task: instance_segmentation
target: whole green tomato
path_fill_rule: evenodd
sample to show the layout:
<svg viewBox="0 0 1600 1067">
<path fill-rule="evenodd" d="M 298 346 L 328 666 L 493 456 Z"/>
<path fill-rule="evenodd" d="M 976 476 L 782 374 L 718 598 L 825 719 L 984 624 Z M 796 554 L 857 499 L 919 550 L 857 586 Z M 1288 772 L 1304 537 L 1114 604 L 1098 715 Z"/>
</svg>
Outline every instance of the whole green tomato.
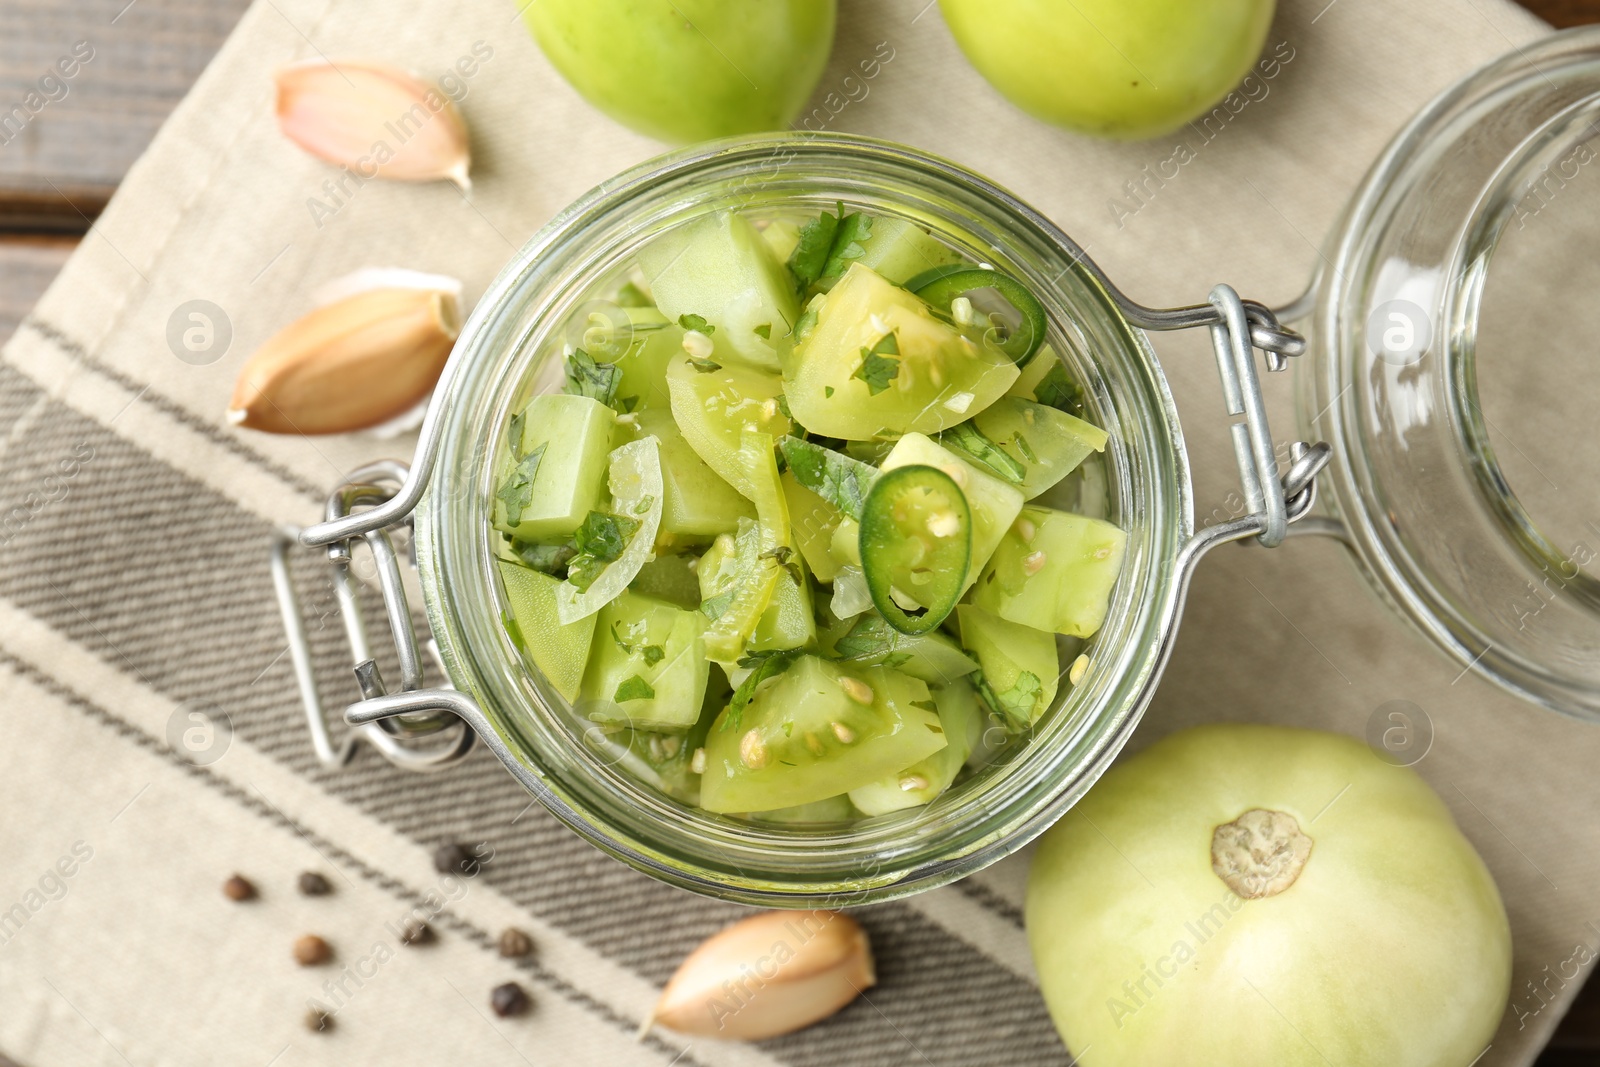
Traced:
<svg viewBox="0 0 1600 1067">
<path fill-rule="evenodd" d="M 532 0 L 522 15 L 547 58 L 581 95 L 616 121 L 650 137 L 677 143 L 784 128 L 793 120 L 814 89 L 830 55 L 836 22 L 836 0 Z"/>
<path fill-rule="evenodd" d="M 1317 731 L 1256 724 L 1212 724 L 1173 734 L 1112 768 L 1044 838 L 1033 860 L 1026 901 L 1026 927 L 1044 999 L 1068 1047 L 1099 1067 L 1197 1064 L 1236 1067 L 1467 1067 L 1489 1044 L 1505 1011 L 1511 979 L 1511 940 L 1507 917 L 1491 875 L 1438 796 L 1411 768 L 1395 765 L 1355 738 Z"/>
<path fill-rule="evenodd" d="M 1274 11 L 1274 0 L 979 0 L 940 0 L 945 19 L 962 50 L 984 77 L 1015 104 L 1039 118 L 1081 132 L 1118 139 L 1147 138 L 1170 132 L 1209 109 L 1243 78 L 1259 54 Z"/>
</svg>

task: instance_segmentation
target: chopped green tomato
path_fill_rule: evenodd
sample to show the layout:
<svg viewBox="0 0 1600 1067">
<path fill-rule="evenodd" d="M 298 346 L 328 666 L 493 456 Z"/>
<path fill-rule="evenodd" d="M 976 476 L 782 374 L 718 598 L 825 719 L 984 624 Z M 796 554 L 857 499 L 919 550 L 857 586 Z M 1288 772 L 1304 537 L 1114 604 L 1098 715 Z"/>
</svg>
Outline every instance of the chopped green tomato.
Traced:
<svg viewBox="0 0 1600 1067">
<path fill-rule="evenodd" d="M 968 300 L 967 311 L 979 315 L 988 314 L 991 332 L 985 334 L 985 341 L 998 347 L 1019 367 L 1027 363 L 1044 343 L 1048 327 L 1045 311 L 1033 293 L 1014 279 L 991 269 L 961 266 L 947 266 L 932 269 L 906 283 L 906 287 L 938 310 L 952 314 L 959 323 L 964 316 L 953 307 L 957 298 Z"/>
<path fill-rule="evenodd" d="M 786 378 L 786 395 L 794 418 L 812 433 L 858 441 L 905 432 L 937 432 L 969 417 L 1002 396 L 1019 374 L 1004 352 L 979 345 L 936 317 L 922 300 L 859 264 L 852 266 L 821 304 L 816 326 L 795 351 Z"/>
<path fill-rule="evenodd" d="M 947 741 L 946 747 L 921 761 L 892 775 L 851 791 L 848 798 L 865 815 L 879 815 L 931 802 L 952 784 L 973 750 L 983 731 L 983 711 L 971 686 L 965 680 L 958 680 L 951 685 L 933 690 L 933 697 Z"/>
<path fill-rule="evenodd" d="M 712 812 L 759 812 L 824 801 L 916 763 L 944 747 L 946 739 L 923 682 L 883 667 L 849 670 L 807 654 L 759 688 L 735 725 L 725 710 L 707 736 L 701 805 Z"/>
<path fill-rule="evenodd" d="M 697 569 L 702 612 L 714 619 L 719 618 L 733 601 L 736 592 L 750 574 L 760 575 L 777 557 L 762 559 L 761 536 L 747 519 L 737 537 L 720 536 L 701 558 Z M 768 603 L 747 639 L 751 651 L 784 650 L 806 647 L 816 639 L 809 584 L 798 580 L 790 567 L 781 566 Z M 738 656 L 719 656 L 713 657 L 725 664 L 732 664 Z"/>
<path fill-rule="evenodd" d="M 790 517 L 792 537 L 807 565 L 819 581 L 832 582 L 839 566 L 830 551 L 830 540 L 835 530 L 846 517 L 840 510 L 800 483 L 795 477 L 792 465 L 780 477 L 784 491 Z"/>
<path fill-rule="evenodd" d="M 571 703 L 577 700 L 596 624 L 592 615 L 563 625 L 558 618 L 556 592 L 560 583 L 553 577 L 501 559 L 499 569 L 510 606 L 508 626 L 514 641 L 561 696 Z"/>
<path fill-rule="evenodd" d="M 772 220 L 766 227 L 760 230 L 760 234 L 776 260 L 786 263 L 800 240 L 800 227 L 791 220 Z"/>
<path fill-rule="evenodd" d="M 1103 451 L 1108 438 L 1106 431 L 1057 409 L 1016 397 L 1004 397 L 966 423 L 942 433 L 940 442 L 961 450 L 1019 488 L 1029 500 L 1048 490 L 1094 453 Z"/>
<path fill-rule="evenodd" d="M 1120 528 L 1100 520 L 1039 507 L 1025 507 L 1000 544 L 976 585 L 972 602 L 1002 618 L 1076 637 L 1091 637 L 1103 623 L 1125 553 L 1126 535 Z"/>
<path fill-rule="evenodd" d="M 665 410 L 670 403 L 665 374 L 670 358 L 681 353 L 684 330 L 653 307 L 624 309 L 630 325 L 614 347 L 625 341 L 627 347 L 613 359 L 621 374 L 615 393 L 615 407 L 623 412 L 652 408 Z"/>
<path fill-rule="evenodd" d="M 864 508 L 859 537 L 863 569 L 875 607 L 891 626 L 905 634 L 921 634 L 936 628 L 950 612 L 966 587 L 972 547 L 972 517 L 964 493 L 951 476 L 934 466 L 908 464 L 883 473 L 874 484 Z"/>
<path fill-rule="evenodd" d="M 964 653 L 954 641 L 937 631 L 914 635 L 900 633 L 878 614 L 869 612 L 849 621 L 835 624 L 828 634 L 819 636 L 823 649 L 830 649 L 835 657 L 853 663 L 888 666 L 933 685 L 950 684 L 978 670 L 980 665 Z"/>
<path fill-rule="evenodd" d="M 981 675 L 975 676 L 982 699 L 1014 729 L 1021 729 L 1034 722 L 1048 709 L 1057 691 L 1060 672 L 1058 654 L 1054 636 L 1043 631 L 998 617 L 972 605 L 962 604 L 957 609 L 963 646 L 975 654 L 982 668 Z"/>
<path fill-rule="evenodd" d="M 790 825 L 823 824 L 850 821 L 858 814 L 847 794 L 810 803 L 768 811 L 752 813 L 752 818 L 760 822 Z"/>
<path fill-rule="evenodd" d="M 686 314 L 702 316 L 715 330 L 717 353 L 729 355 L 750 366 L 776 372 L 781 368 L 780 354 L 799 314 L 794 282 L 759 232 L 743 216 L 724 211 L 706 217 L 646 244 L 638 253 L 639 262 L 661 312 L 674 321 Z M 767 338 L 756 332 L 766 326 Z"/>
<path fill-rule="evenodd" d="M 566 393 L 534 396 L 520 415 L 521 443 L 498 486 L 494 507 L 494 526 L 526 542 L 557 541 L 573 533 L 599 502 L 615 417 L 614 411 L 594 399 Z M 524 462 L 537 453 L 538 459 L 531 464 Z"/>
<path fill-rule="evenodd" d="M 958 254 L 912 222 L 892 217 L 876 217 L 869 237 L 861 243 L 863 251 L 857 262 L 871 269 L 895 285 L 903 286 L 912 278 L 933 268 L 959 263 L 960 258 Z"/>
<path fill-rule="evenodd" d="M 778 441 L 789 470 L 798 482 L 853 519 L 859 520 L 866 497 L 879 472 L 875 467 L 814 443 L 791 436 L 784 436 Z"/>
<path fill-rule="evenodd" d="M 742 433 L 749 430 L 780 436 L 791 431 L 793 424 L 781 409 L 782 384 L 778 377 L 733 364 L 707 371 L 696 368 L 686 353 L 681 353 L 668 364 L 667 377 L 672 413 L 685 440 L 713 471 L 748 498 L 754 490 L 745 476 L 739 454 Z"/>
<path fill-rule="evenodd" d="M 951 477 L 962 490 L 971 512 L 971 557 L 962 592 L 971 586 L 1021 509 L 1024 499 L 1018 489 L 987 473 L 922 434 L 907 434 L 899 440 L 882 465 L 883 472 L 909 465 L 923 465 L 935 467 Z"/>
<path fill-rule="evenodd" d="M 629 586 L 632 592 L 661 599 L 687 609 L 698 610 L 701 600 L 693 555 L 661 552 L 643 566 Z"/>
<path fill-rule="evenodd" d="M 663 532 L 692 538 L 713 536 L 736 530 L 739 517 L 754 517 L 754 510 L 749 501 L 713 470 L 687 442 L 669 410 L 662 408 L 650 408 L 618 420 L 621 440 L 636 440 L 652 435 L 659 440 L 665 498 L 661 528 Z"/>
<path fill-rule="evenodd" d="M 702 637 L 706 624 L 703 615 L 625 590 L 599 612 L 588 666 L 584 676 L 578 711 L 592 722 L 623 725 L 642 730 L 686 730 L 699 719 L 709 673 Z"/>
<path fill-rule="evenodd" d="M 573 570 L 583 556 L 582 547 L 569 568 L 569 579 L 557 588 L 558 616 L 564 624 L 592 614 L 623 592 L 651 556 L 661 520 L 664 492 L 658 442 L 651 437 L 618 447 L 610 453 L 608 481 L 612 498 L 612 514 L 637 524 L 618 553 L 600 569 L 587 571 L 582 582 L 574 582 Z"/>
</svg>

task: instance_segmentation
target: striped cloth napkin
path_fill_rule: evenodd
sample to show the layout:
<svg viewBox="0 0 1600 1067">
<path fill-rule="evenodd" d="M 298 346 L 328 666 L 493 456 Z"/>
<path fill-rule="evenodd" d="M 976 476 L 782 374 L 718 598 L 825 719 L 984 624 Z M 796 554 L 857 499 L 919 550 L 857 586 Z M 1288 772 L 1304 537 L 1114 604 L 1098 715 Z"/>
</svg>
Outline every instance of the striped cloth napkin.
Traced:
<svg viewBox="0 0 1600 1067">
<path fill-rule="evenodd" d="M 633 1034 L 678 960 L 741 909 L 666 887 L 603 856 L 549 818 L 485 752 L 440 775 L 408 775 L 364 750 L 348 768 L 325 772 L 313 757 L 279 627 L 264 552 L 273 523 L 314 521 L 328 487 L 360 462 L 409 454 L 411 440 L 273 438 L 230 429 L 222 416 L 239 363 L 268 335 L 307 309 L 316 286 L 360 267 L 400 266 L 461 277 L 470 304 L 516 248 L 579 193 L 661 148 L 597 116 L 553 73 L 505 1 L 259 0 L 147 153 L 0 360 L 0 709 L 8 738 L 0 762 L 0 1051 L 25 1064 L 565 1063 L 627 1065 L 1049 1064 L 1069 1059 L 1042 1008 L 1022 929 L 1023 855 L 941 890 L 861 911 L 879 955 L 880 985 L 830 1022 L 756 1047 Z M 1141 145 L 1092 142 L 1038 124 L 1009 107 L 963 60 L 929 0 L 849 0 L 809 125 L 906 141 L 989 173 L 1059 222 L 1136 298 L 1155 305 L 1197 302 L 1219 280 L 1268 303 L 1294 298 L 1348 193 L 1386 140 L 1429 97 L 1467 70 L 1547 30 L 1502 0 L 1287 0 L 1270 35 L 1265 66 L 1222 120 Z M 1362 734 L 1375 707 L 1402 696 L 1430 711 L 1435 747 L 1421 765 L 1497 875 L 1516 933 L 1514 1004 L 1483 1064 L 1529 1063 L 1575 990 L 1573 959 L 1600 936 L 1585 889 L 1597 875 L 1600 732 L 1516 702 L 1427 649 L 1376 602 L 1335 544 L 1297 541 L 1277 551 L 1224 550 L 1203 565 L 1168 676 L 1134 746 L 1200 720 L 1271 720 Z M 380 57 L 437 75 L 476 55 L 462 107 L 474 135 L 474 191 L 375 182 L 331 190 L 332 170 L 282 139 L 271 120 L 273 68 L 315 55 Z M 1216 380 L 1203 336 L 1157 339 L 1188 429 L 1202 501 L 1221 501 L 1233 484 Z M 176 311 L 197 299 L 221 309 L 230 337 L 221 359 L 199 366 L 176 358 L 166 338 Z M 355 695 L 332 619 L 312 620 L 330 706 Z M 491 857 L 473 878 L 440 875 L 431 854 L 452 841 Z M 488 990 L 512 979 L 530 990 L 533 1011 L 504 1021 L 488 1011 Z M 336 956 L 324 967 L 298 967 L 290 944 L 306 932 L 327 938 Z M 500 958 L 494 940 L 507 925 L 527 930 L 538 949 L 526 960 Z M 395 931 L 423 916 L 439 934 L 430 945 L 398 948 Z M 181 735 L 221 711 L 230 725 L 197 751 Z M 1288 379 L 1270 380 L 1280 438 L 1292 432 Z M 236 905 L 219 887 L 235 871 L 257 884 L 257 899 Z M 293 885 L 301 870 L 323 872 L 334 892 L 306 898 Z M 327 1034 L 302 1026 L 310 1000 L 338 1009 Z"/>
</svg>

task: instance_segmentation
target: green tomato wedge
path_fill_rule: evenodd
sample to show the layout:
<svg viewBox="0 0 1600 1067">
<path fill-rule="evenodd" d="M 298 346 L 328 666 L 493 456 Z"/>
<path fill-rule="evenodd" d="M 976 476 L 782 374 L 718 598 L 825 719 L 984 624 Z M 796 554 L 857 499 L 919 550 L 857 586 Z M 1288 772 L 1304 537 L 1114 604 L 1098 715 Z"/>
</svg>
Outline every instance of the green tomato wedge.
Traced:
<svg viewBox="0 0 1600 1067">
<path fill-rule="evenodd" d="M 972 603 L 1007 620 L 1084 639 L 1096 633 L 1104 622 L 1126 551 L 1127 534 L 1115 525 L 1097 519 L 1040 507 L 1026 506 L 998 546 L 974 588 Z"/>
<path fill-rule="evenodd" d="M 805 654 L 781 672 L 765 680 L 737 718 L 725 709 L 706 739 L 706 762 L 701 784 L 701 806 L 714 813 L 761 812 L 813 803 L 843 794 L 923 760 L 946 746 L 945 736 L 925 683 L 884 667 L 849 668 Z"/>
<path fill-rule="evenodd" d="M 789 530 L 787 505 L 776 467 L 773 436 L 748 430 L 742 434 L 737 460 L 741 482 L 756 508 L 759 553 L 742 568 L 728 590 L 732 597 L 720 608 L 705 636 L 706 655 L 722 663 L 737 662 L 771 604 L 781 579 L 792 576 L 785 566 L 793 552 Z"/>
<path fill-rule="evenodd" d="M 911 635 L 898 632 L 876 613 L 865 613 L 854 619 L 837 622 L 820 637 L 824 649 L 830 649 L 834 658 L 857 664 L 887 666 L 934 685 L 951 684 L 980 669 L 980 664 L 965 654 L 955 642 L 937 631 Z"/>
<path fill-rule="evenodd" d="M 980 313 L 989 309 L 988 292 L 994 292 L 1008 308 L 997 308 L 989 312 L 995 338 L 992 342 L 1019 367 L 1027 363 L 1044 343 L 1048 328 L 1048 321 L 1042 305 L 1025 286 L 1006 275 L 990 269 L 953 265 L 933 268 L 906 282 L 906 287 L 932 306 L 948 314 L 956 298 L 966 295 Z"/>
<path fill-rule="evenodd" d="M 984 715 L 975 692 L 965 680 L 957 680 L 953 684 L 932 690 L 932 695 L 947 742 L 946 747 L 919 762 L 892 775 L 851 791 L 848 798 L 863 815 L 879 815 L 932 802 L 952 784 L 981 737 Z"/>
<path fill-rule="evenodd" d="M 1021 730 L 1036 721 L 1049 707 L 1059 688 L 1060 670 L 1057 643 L 1052 634 L 993 615 L 972 605 L 962 604 L 957 611 L 963 645 L 976 656 L 982 667 L 982 673 L 973 679 L 984 702 L 1014 730 Z"/>
<path fill-rule="evenodd" d="M 741 436 L 746 430 L 778 435 L 788 434 L 794 426 L 778 402 L 784 393 L 779 377 L 736 364 L 720 365 L 714 360 L 697 362 L 681 351 L 669 362 L 666 374 L 672 415 L 685 440 L 710 468 L 747 498 L 753 494 L 740 457 Z"/>
<path fill-rule="evenodd" d="M 664 486 L 658 443 L 653 436 L 613 449 L 609 457 L 609 484 L 612 497 L 612 512 L 639 523 L 621 554 L 604 568 L 582 592 L 568 580 L 556 588 L 559 621 L 565 625 L 594 614 L 625 591 L 651 557 L 663 514 Z"/>
<path fill-rule="evenodd" d="M 866 498 L 860 528 L 860 553 L 869 592 L 879 613 L 900 633 L 919 634 L 935 629 L 950 613 L 966 587 L 972 549 L 972 517 L 965 495 L 952 477 L 934 466 L 908 465 L 881 474 Z"/>
<path fill-rule="evenodd" d="M 784 471 L 780 478 L 786 498 L 794 541 L 809 568 L 818 581 L 832 583 L 840 566 L 829 549 L 835 531 L 845 519 L 843 512 L 795 479 L 792 468 Z"/>
<path fill-rule="evenodd" d="M 557 615 L 557 590 L 561 583 L 553 577 L 509 561 L 499 559 L 498 566 L 510 608 L 505 625 L 514 642 L 529 658 L 555 690 L 570 703 L 577 700 L 597 620 L 591 614 L 564 626 Z"/>
<path fill-rule="evenodd" d="M 692 726 L 700 716 L 710 668 L 701 639 L 707 622 L 698 611 L 682 609 L 668 603 L 625 590 L 598 613 L 594 640 L 581 691 L 580 712 L 593 722 L 656 731 L 683 731 Z"/>
</svg>

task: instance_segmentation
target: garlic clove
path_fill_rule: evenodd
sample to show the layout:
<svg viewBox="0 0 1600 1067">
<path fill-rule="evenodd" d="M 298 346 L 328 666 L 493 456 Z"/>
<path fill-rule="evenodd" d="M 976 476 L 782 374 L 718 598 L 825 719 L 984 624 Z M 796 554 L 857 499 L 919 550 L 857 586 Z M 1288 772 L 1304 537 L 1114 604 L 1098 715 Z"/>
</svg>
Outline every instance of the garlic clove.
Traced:
<svg viewBox="0 0 1600 1067">
<path fill-rule="evenodd" d="M 454 292 L 413 288 L 382 288 L 363 291 L 317 308 L 268 339 L 241 367 L 227 415 L 232 424 L 267 432 L 293 434 L 345 433 L 378 425 L 407 412 L 427 396 L 442 371 L 460 327 L 459 303 Z"/>
<path fill-rule="evenodd" d="M 834 1014 L 876 981 L 868 935 L 854 919 L 835 911 L 767 912 L 751 916 L 720 931 L 692 951 L 669 981 L 645 1029 L 654 1021 L 679 1033 L 758 1041 L 797 1030 Z"/>
<path fill-rule="evenodd" d="M 332 163 L 346 166 L 362 179 L 377 177 L 406 181 L 451 180 L 464 189 L 469 188 L 470 147 L 466 127 L 453 103 L 437 88 L 407 72 L 386 64 L 361 60 L 330 61 L 318 58 L 295 63 L 278 70 L 276 112 L 281 131 L 306 151 Z"/>
</svg>

